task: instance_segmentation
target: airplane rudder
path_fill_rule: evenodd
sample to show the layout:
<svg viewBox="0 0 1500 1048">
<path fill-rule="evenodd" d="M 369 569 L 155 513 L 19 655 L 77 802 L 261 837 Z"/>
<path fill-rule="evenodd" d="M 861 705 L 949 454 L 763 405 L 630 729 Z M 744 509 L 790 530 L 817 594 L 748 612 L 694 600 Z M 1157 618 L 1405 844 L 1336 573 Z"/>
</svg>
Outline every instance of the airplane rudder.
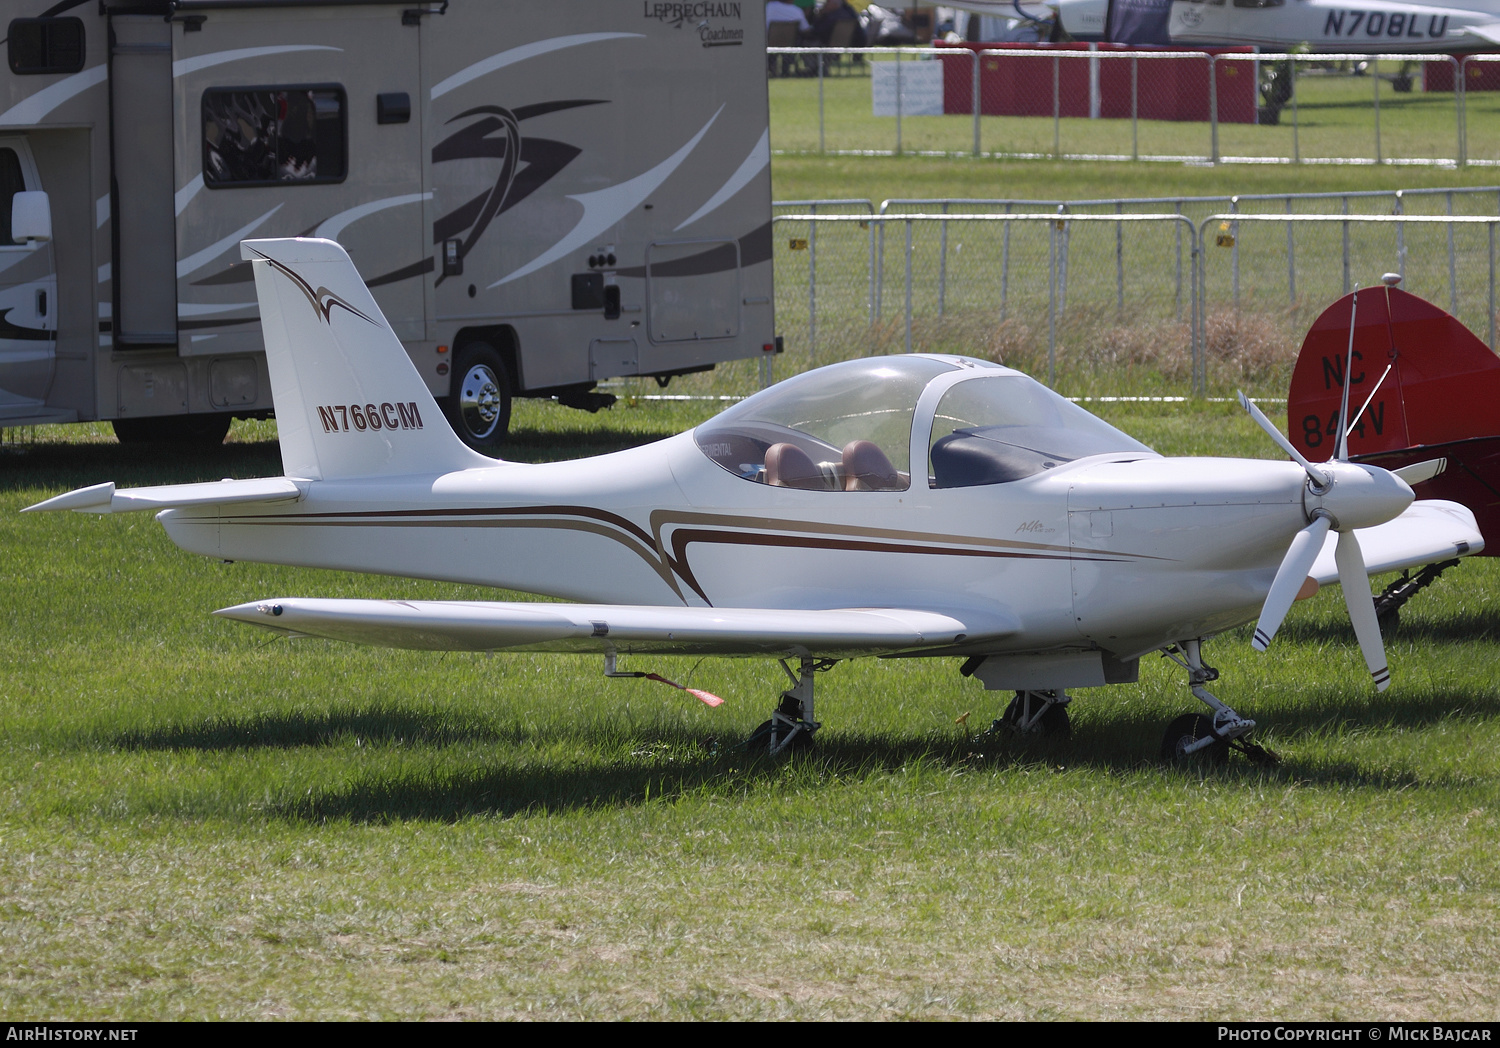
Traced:
<svg viewBox="0 0 1500 1048">
<path fill-rule="evenodd" d="M 475 467 L 492 461 L 465 447 L 448 426 L 435 401 L 344 249 L 332 241 L 309 239 L 243 241 L 242 256 L 254 262 L 268 362 L 278 417 L 291 416 L 282 433 L 283 458 L 289 474 L 324 477 L 423 473 Z"/>
</svg>

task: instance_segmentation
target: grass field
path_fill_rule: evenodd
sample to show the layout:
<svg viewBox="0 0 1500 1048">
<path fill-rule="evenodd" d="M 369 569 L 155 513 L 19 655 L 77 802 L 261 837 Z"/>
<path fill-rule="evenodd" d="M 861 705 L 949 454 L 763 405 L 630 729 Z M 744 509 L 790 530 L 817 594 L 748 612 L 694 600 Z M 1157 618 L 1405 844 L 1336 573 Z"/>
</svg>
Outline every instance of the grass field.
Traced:
<svg viewBox="0 0 1500 1048">
<path fill-rule="evenodd" d="M 789 763 L 750 758 L 736 745 L 768 712 L 783 679 L 773 662 L 664 659 L 647 667 L 726 696 L 716 711 L 648 681 L 606 681 L 592 658 L 439 656 L 267 639 L 209 616 L 212 608 L 275 595 L 505 598 L 476 588 L 206 560 L 178 552 L 149 516 L 20 516 L 19 508 L 65 489 L 106 479 L 138 484 L 280 474 L 273 423 L 238 423 L 222 452 L 168 457 L 114 445 L 106 427 L 34 430 L 0 453 L 0 993 L 3 1018 L 1211 1018 L 1496 1020 L 1500 988 L 1500 563 L 1469 560 L 1412 603 L 1388 643 L 1394 686 L 1374 694 L 1333 588 L 1295 609 L 1270 653 L 1255 656 L 1243 629 L 1208 646 L 1222 697 L 1259 722 L 1280 766 L 1176 769 L 1153 759 L 1166 721 L 1196 707 L 1175 665 L 1143 659 L 1141 684 L 1078 692 L 1071 742 L 1033 742 L 983 732 L 1007 699 L 958 676 L 956 660 L 843 663 L 819 680 L 819 750 Z M 779 157 L 773 170 L 777 196 L 981 196 L 990 182 L 1017 196 L 1221 192 L 1408 184 L 1389 168 L 1286 169 Z M 615 409 L 591 417 L 547 402 L 519 402 L 508 457 L 536 461 L 596 453 L 660 438 L 703 420 L 713 404 L 642 400 L 655 385 L 624 383 Z M 1271 456 L 1272 446 L 1235 408 L 1196 403 L 1090 405 L 1163 453 Z M 1101 393 L 1149 386 L 1128 366 L 1099 359 L 1075 378 Z M 756 384 L 750 367 L 675 382 L 671 391 L 745 392 Z M 1472 173 L 1427 171 L 1424 184 L 1461 184 Z M 952 346 L 979 351 L 985 331 L 958 332 Z"/>
<path fill-rule="evenodd" d="M 64 430 L 0 453 L 0 549 L 6 618 L 0 635 L 0 1011 L 6 1018 L 883 1017 L 1492 1018 L 1500 988 L 1500 876 L 1493 861 L 1500 768 L 1500 574 L 1493 561 L 1468 562 L 1412 604 L 1389 646 L 1397 683 L 1382 697 L 1371 692 L 1335 591 L 1298 608 L 1269 655 L 1252 656 L 1244 630 L 1210 645 L 1224 697 L 1266 725 L 1262 739 L 1285 757 L 1277 769 L 1173 770 L 1152 760 L 1164 722 L 1194 705 L 1173 665 L 1147 660 L 1140 684 L 1079 693 L 1071 743 L 1038 743 L 976 734 L 1004 705 L 943 662 L 846 662 L 820 680 L 821 743 L 815 757 L 784 763 L 749 758 L 735 745 L 769 710 L 780 671 L 766 662 L 662 660 L 651 667 L 727 696 L 716 711 L 648 682 L 603 680 L 592 658 L 437 656 L 273 640 L 208 617 L 211 608 L 277 594 L 479 597 L 463 587 L 203 560 L 178 552 L 148 517 L 19 516 L 18 508 L 67 486 L 112 477 L 124 484 L 278 473 L 268 424 L 239 424 L 224 454 L 164 461 Z M 522 404 L 511 456 L 534 459 L 595 452 L 665 435 L 707 414 L 702 403 L 626 403 L 595 417 L 544 404 Z M 1268 442 L 1224 405 L 1116 405 L 1110 418 L 1165 452 L 1265 455 Z"/>
</svg>

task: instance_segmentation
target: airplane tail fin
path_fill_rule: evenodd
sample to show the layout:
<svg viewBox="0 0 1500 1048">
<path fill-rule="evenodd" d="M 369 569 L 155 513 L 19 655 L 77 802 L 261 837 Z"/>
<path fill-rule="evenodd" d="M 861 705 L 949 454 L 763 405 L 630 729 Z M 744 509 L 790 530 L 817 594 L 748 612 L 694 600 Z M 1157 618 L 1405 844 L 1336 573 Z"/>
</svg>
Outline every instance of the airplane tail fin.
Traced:
<svg viewBox="0 0 1500 1048">
<path fill-rule="evenodd" d="M 326 479 L 442 472 L 492 465 L 494 461 L 466 447 L 454 433 L 341 245 L 323 239 L 269 239 L 242 241 L 242 257 L 253 264 L 285 474 L 290 477 Z"/>
<path fill-rule="evenodd" d="M 1350 414 L 1369 401 L 1349 438 L 1349 453 L 1358 457 L 1493 435 L 1485 426 L 1500 398 L 1500 359 L 1456 318 L 1433 304 L 1392 286 L 1375 286 L 1355 293 L 1342 298 L 1326 309 L 1309 330 L 1296 363 L 1288 395 L 1289 435 L 1299 451 L 1315 462 L 1328 458 L 1337 442 L 1336 432 L 1353 316 L 1353 364 L 1348 374 Z"/>
</svg>

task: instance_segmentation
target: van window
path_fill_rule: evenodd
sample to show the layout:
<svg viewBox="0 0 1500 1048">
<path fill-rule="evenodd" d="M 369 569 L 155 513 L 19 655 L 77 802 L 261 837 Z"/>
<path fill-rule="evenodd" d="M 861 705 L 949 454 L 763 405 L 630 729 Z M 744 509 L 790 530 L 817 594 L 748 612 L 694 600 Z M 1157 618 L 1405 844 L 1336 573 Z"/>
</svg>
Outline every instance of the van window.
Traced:
<svg viewBox="0 0 1500 1048">
<path fill-rule="evenodd" d="M 8 32 L 8 59 L 10 71 L 18 75 L 80 72 L 84 64 L 84 25 L 78 17 L 63 18 L 21 18 L 10 21 Z"/>
<path fill-rule="evenodd" d="M 0 247 L 13 247 L 11 219 L 12 205 L 15 194 L 26 189 L 19 159 L 15 151 L 8 148 L 0 148 Z"/>
<path fill-rule="evenodd" d="M 290 86 L 265 88 L 212 89 L 204 92 L 202 103 L 204 183 L 209 188 L 339 182 L 346 176 L 346 95 L 340 86 Z"/>
</svg>

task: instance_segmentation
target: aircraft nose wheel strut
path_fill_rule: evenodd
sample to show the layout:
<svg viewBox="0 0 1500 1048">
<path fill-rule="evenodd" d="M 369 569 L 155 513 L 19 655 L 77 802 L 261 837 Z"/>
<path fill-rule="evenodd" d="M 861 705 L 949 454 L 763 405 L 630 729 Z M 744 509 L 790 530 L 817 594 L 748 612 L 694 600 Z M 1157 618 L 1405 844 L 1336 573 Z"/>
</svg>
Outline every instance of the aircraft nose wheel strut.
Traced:
<svg viewBox="0 0 1500 1048">
<path fill-rule="evenodd" d="M 1212 715 L 1188 714 L 1173 720 L 1163 738 L 1161 752 L 1162 760 L 1181 762 L 1200 755 L 1215 765 L 1227 761 L 1230 748 L 1238 750 L 1254 763 L 1267 765 L 1279 763 L 1279 756 L 1248 739 L 1257 722 L 1243 717 L 1208 691 L 1204 685 L 1217 679 L 1220 673 L 1201 659 L 1201 639 L 1193 639 L 1163 650 L 1163 654 L 1188 670 L 1190 690 L 1195 697 L 1210 707 Z"/>
<path fill-rule="evenodd" d="M 747 740 L 746 749 L 751 752 L 764 752 L 771 756 L 811 751 L 813 744 L 813 735 L 822 725 L 814 719 L 814 673 L 832 668 L 836 660 L 805 657 L 800 658 L 798 670 L 795 674 L 785 659 L 778 661 L 792 683 L 792 687 L 782 693 L 780 701 L 770 720 L 762 723 Z"/>
</svg>

